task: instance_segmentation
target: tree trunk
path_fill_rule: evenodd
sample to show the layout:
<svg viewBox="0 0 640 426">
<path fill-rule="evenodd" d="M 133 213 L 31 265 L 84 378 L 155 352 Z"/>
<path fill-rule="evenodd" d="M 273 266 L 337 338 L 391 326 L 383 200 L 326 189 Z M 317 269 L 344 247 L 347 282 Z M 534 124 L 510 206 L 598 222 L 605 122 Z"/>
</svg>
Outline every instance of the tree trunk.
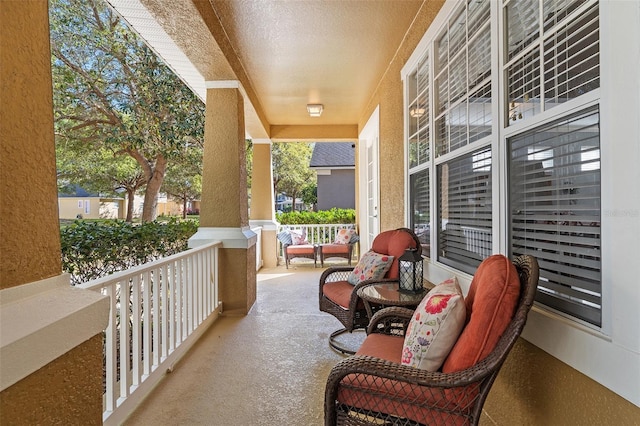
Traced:
<svg viewBox="0 0 640 426">
<path fill-rule="evenodd" d="M 187 213 L 187 203 L 188 203 L 187 199 L 187 195 L 185 194 L 184 193 L 183 200 L 183 211 L 182 218 L 185 219 L 186 219 Z"/>
<path fill-rule="evenodd" d="M 152 168 L 151 177 L 148 181 L 145 190 L 142 218 L 142 222 L 149 222 L 156 219 L 157 198 L 163 181 L 166 169 L 167 163 L 166 159 L 159 154 L 155 162 L 155 167 Z"/>
<path fill-rule="evenodd" d="M 125 222 L 131 223 L 133 219 L 133 213 L 134 203 L 135 191 L 132 189 L 127 189 L 127 210 Z"/>
</svg>

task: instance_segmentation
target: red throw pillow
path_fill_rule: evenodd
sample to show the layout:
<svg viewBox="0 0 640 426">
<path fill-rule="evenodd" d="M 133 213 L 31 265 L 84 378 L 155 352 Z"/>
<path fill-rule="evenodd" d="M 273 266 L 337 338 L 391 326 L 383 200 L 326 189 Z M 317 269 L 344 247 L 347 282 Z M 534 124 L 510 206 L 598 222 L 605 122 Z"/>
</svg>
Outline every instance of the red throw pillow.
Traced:
<svg viewBox="0 0 640 426">
<path fill-rule="evenodd" d="M 516 268 L 509 259 L 502 255 L 494 255 L 485 259 L 478 268 L 471 283 L 470 289 L 465 300 L 468 322 L 446 360 L 441 371 L 446 373 L 463 370 L 470 367 L 486 357 L 495 347 L 499 339 L 510 322 L 513 316 L 519 300 L 520 290 L 520 282 Z"/>
</svg>

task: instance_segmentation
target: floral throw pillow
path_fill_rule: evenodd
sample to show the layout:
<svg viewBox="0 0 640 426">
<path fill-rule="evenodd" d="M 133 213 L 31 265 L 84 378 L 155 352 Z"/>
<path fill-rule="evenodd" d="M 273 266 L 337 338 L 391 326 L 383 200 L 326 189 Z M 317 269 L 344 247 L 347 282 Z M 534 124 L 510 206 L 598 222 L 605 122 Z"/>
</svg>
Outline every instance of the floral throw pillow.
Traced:
<svg viewBox="0 0 640 426">
<path fill-rule="evenodd" d="M 356 266 L 350 274 L 347 279 L 348 282 L 354 285 L 366 280 L 383 278 L 393 262 L 394 258 L 395 257 L 383 254 L 380 254 L 370 250 L 363 255 Z"/>
<path fill-rule="evenodd" d="M 462 293 L 456 278 L 454 277 L 435 286 L 423 299 L 416 309 L 406 332 L 401 363 L 429 371 L 437 371 L 442 365 L 458 338 L 464 326 L 466 319 L 466 308 Z"/>
<path fill-rule="evenodd" d="M 309 243 L 306 239 L 306 230 L 304 229 L 300 231 L 294 230 L 290 230 L 289 232 L 291 237 L 292 243 L 290 244 L 295 245 L 300 245 L 309 244 Z"/>
<path fill-rule="evenodd" d="M 334 243 L 335 244 L 348 244 L 350 243 L 352 238 L 355 234 L 355 230 L 353 229 L 341 229 L 336 233 L 336 237 Z"/>
</svg>

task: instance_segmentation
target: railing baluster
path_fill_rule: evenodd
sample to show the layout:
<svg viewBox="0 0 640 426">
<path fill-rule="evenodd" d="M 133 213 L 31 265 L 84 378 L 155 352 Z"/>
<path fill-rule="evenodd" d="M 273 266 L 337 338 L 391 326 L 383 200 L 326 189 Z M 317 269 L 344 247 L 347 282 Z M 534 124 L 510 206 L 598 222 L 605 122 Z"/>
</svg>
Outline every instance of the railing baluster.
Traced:
<svg viewBox="0 0 640 426">
<path fill-rule="evenodd" d="M 161 347 L 161 355 L 162 359 L 166 359 L 169 347 L 168 336 L 169 331 L 168 330 L 170 323 L 168 312 L 170 310 L 169 303 L 170 300 L 168 290 L 169 292 L 168 280 L 169 282 L 168 271 L 168 265 L 164 264 L 161 268 L 161 281 L 159 284 L 161 290 L 160 293 L 161 297 L 159 298 L 161 306 L 161 313 L 162 327 L 161 334 L 162 338 L 160 343 Z"/>
<path fill-rule="evenodd" d="M 203 292 L 203 273 L 202 268 L 197 268 L 196 273 L 197 278 L 196 280 L 198 297 L 197 298 L 197 311 L 198 309 L 197 318 L 197 325 L 201 324 L 203 320 L 204 307 Z M 201 265 L 203 258 L 203 254 L 198 252 L 197 257 L 197 263 Z"/>
<path fill-rule="evenodd" d="M 176 302 L 176 279 L 175 274 L 177 261 L 173 261 L 170 265 L 167 277 L 167 289 L 169 302 L 168 307 L 169 334 L 168 349 L 169 353 L 173 352 L 176 346 L 176 311 L 177 307 Z"/>
<path fill-rule="evenodd" d="M 129 313 L 130 305 L 130 286 L 129 279 L 124 279 L 120 281 L 119 289 L 116 287 L 119 291 L 118 300 L 119 309 L 117 310 L 119 317 L 119 326 L 120 330 L 119 337 L 119 362 L 120 384 L 120 398 L 129 396 L 130 378 L 129 371 L 130 373 L 130 325 L 129 327 L 130 317 Z"/>
<path fill-rule="evenodd" d="M 139 385 L 141 381 L 143 369 L 142 368 L 142 334 L 141 311 L 141 287 L 140 274 L 136 274 L 131 277 L 132 281 L 132 301 L 131 310 L 132 332 L 133 361 L 132 370 L 132 384 L 135 386 Z"/>
<path fill-rule="evenodd" d="M 151 346 L 152 332 L 151 300 L 151 291 L 150 272 L 145 270 L 142 277 L 143 303 L 142 321 L 143 331 L 143 346 L 142 350 L 143 364 L 143 375 L 148 375 L 151 373 L 152 351 Z"/>
<path fill-rule="evenodd" d="M 110 299 L 110 312 L 108 325 L 105 331 L 105 361 L 106 373 L 105 382 L 106 386 L 105 411 L 114 411 L 116 407 L 117 397 L 117 380 L 116 376 L 117 370 L 116 337 L 117 333 L 116 320 L 116 307 L 115 286 L 110 286 L 105 289 L 106 294 Z"/>
<path fill-rule="evenodd" d="M 145 382 L 155 383 L 164 373 L 163 365 L 174 362 L 180 354 L 173 354 L 181 345 L 190 346 L 195 340 L 191 336 L 218 308 L 218 272 L 219 268 L 218 249 L 222 243 L 218 242 L 196 248 L 144 265 L 139 266 L 79 285 L 80 288 L 101 291 L 110 298 L 110 316 L 105 335 L 105 388 L 103 420 L 104 424 L 120 424 L 128 415 L 134 405 L 126 404 L 127 408 L 123 410 L 123 402 L 129 398 L 140 400 L 154 387 Z"/>
<path fill-rule="evenodd" d="M 151 309 L 153 327 L 152 332 L 152 347 L 153 351 L 152 368 L 160 364 L 160 357 L 161 321 L 161 312 L 160 275 L 159 267 L 151 271 L 152 287 L 152 293 L 151 297 L 152 311 Z"/>
</svg>

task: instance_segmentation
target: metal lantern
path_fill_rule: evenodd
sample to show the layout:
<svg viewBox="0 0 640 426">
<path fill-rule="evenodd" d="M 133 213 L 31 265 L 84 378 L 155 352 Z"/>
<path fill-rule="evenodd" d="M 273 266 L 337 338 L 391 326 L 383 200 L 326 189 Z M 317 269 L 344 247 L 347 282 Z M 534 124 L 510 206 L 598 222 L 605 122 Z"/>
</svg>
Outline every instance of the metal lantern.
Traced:
<svg viewBox="0 0 640 426">
<path fill-rule="evenodd" d="M 423 291 L 423 260 L 421 255 L 416 248 L 406 249 L 405 253 L 399 257 L 399 291 L 407 293 L 418 293 Z"/>
</svg>

